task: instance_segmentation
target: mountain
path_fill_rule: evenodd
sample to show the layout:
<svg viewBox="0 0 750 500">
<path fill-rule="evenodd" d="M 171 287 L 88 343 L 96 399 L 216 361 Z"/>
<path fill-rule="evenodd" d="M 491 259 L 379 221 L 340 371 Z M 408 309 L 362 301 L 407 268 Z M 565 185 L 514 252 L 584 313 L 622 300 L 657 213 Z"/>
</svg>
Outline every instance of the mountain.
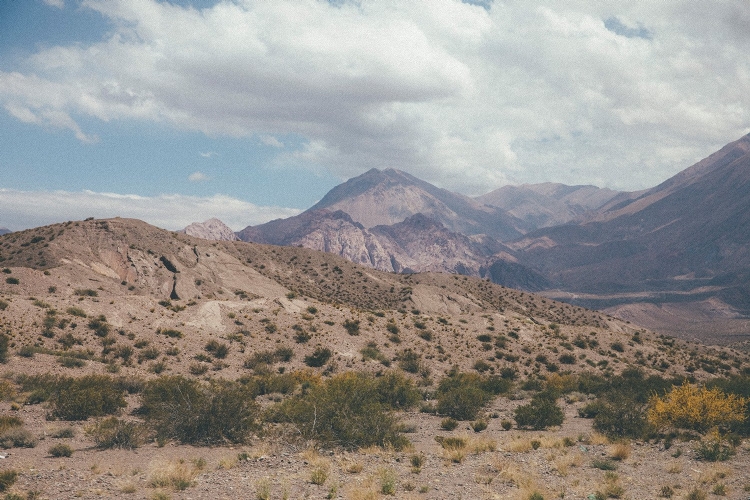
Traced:
<svg viewBox="0 0 750 500">
<path fill-rule="evenodd" d="M 11 232 L 9 229 L 5 228 L 0 228 L 0 235 L 7 234 Z"/>
<path fill-rule="evenodd" d="M 237 235 L 225 224 L 220 220 L 216 218 L 212 218 L 202 223 L 194 222 L 179 232 L 203 239 L 222 241 L 234 241 L 238 239 Z"/>
<path fill-rule="evenodd" d="M 439 222 L 451 231 L 467 235 L 485 234 L 501 241 L 507 241 L 521 236 L 524 231 L 524 223 L 500 209 L 486 206 L 468 197 L 439 188 L 401 171 L 390 169 L 383 170 L 371 169 L 370 171 L 349 180 L 331 190 L 316 204 L 309 210 L 314 211 L 322 209 L 333 211 L 340 210 L 350 215 L 353 220 L 368 228 L 380 225 L 392 225 L 419 213 Z"/>
<path fill-rule="evenodd" d="M 475 236 L 471 237 L 450 231 L 439 222 L 422 214 L 416 214 L 396 224 L 375 226 L 368 229 L 341 210 L 311 209 L 297 216 L 247 228 L 237 234 L 242 241 L 279 245 L 303 247 L 339 255 L 353 262 L 383 271 L 400 273 L 431 272 L 457 273 L 472 276 L 483 276 L 488 257 L 499 253 L 509 259 L 511 250 L 490 237 Z"/>
<path fill-rule="evenodd" d="M 690 310 L 685 304 L 705 304 L 698 309 L 706 312 L 709 308 L 704 301 L 718 301 L 722 315 L 746 316 L 750 314 L 750 157 L 750 134 L 736 141 L 659 185 L 636 196 L 604 205 L 585 222 L 538 230 L 509 246 L 518 251 L 519 260 L 547 277 L 555 288 L 580 295 L 577 303 L 599 308 L 645 303 L 682 304 L 681 311 Z"/>
<path fill-rule="evenodd" d="M 504 186 L 488 193 L 474 198 L 477 202 L 502 209 L 511 215 L 523 221 L 527 227 L 535 229 L 564 224 L 574 220 L 586 213 L 599 208 L 621 193 L 617 191 L 589 185 L 570 186 L 557 183 L 543 183 L 541 184 L 525 184 L 517 186 Z"/>
</svg>

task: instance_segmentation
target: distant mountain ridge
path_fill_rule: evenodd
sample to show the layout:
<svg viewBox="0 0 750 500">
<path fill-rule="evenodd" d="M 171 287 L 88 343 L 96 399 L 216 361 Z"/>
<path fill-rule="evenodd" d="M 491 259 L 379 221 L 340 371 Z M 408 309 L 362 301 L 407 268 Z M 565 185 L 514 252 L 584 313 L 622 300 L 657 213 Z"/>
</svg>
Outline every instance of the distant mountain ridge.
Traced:
<svg viewBox="0 0 750 500">
<path fill-rule="evenodd" d="M 506 211 L 511 215 L 525 222 L 527 227 L 536 229 L 564 224 L 575 220 L 588 212 L 596 210 L 623 193 L 590 185 L 572 186 L 556 183 L 543 183 L 541 184 L 525 184 L 517 186 L 507 185 L 474 199 L 484 204 L 500 208 Z"/>
<path fill-rule="evenodd" d="M 700 318 L 750 316 L 750 230 L 750 134 L 734 142 L 655 187 L 640 192 L 621 192 L 589 186 L 569 186 L 551 183 L 504 187 L 473 199 L 446 191 L 398 170 L 371 170 L 334 188 L 312 208 L 298 216 L 244 229 L 237 234 L 244 241 L 303 246 L 339 254 L 353 261 L 391 272 L 441 271 L 479 276 L 504 285 L 535 291 L 546 290 L 549 296 L 621 314 L 647 317 L 651 328 L 667 327 L 676 321 L 663 310 L 644 309 L 644 304 L 679 304 L 668 309 L 684 316 L 700 310 Z"/>
<path fill-rule="evenodd" d="M 12 231 L 6 228 L 0 228 L 0 235 L 7 234 L 11 232 L 13 232 Z"/>
</svg>

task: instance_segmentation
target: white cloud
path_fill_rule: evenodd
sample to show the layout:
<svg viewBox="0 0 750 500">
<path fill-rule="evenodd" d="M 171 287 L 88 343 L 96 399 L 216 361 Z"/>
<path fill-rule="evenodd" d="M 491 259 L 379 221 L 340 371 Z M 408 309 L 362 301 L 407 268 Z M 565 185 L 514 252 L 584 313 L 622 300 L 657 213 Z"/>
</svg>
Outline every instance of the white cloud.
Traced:
<svg viewBox="0 0 750 500">
<path fill-rule="evenodd" d="M 64 5 L 64 0 L 43 0 L 44 3 L 49 6 L 54 7 L 61 9 L 64 8 L 65 4 Z"/>
<path fill-rule="evenodd" d="M 116 217 L 137 218 L 159 227 L 172 230 L 181 229 L 194 222 L 216 217 L 235 230 L 240 230 L 249 225 L 256 225 L 273 219 L 289 217 L 300 213 L 298 209 L 259 206 L 226 196 L 201 197 L 178 195 L 163 195 L 151 197 L 115 193 L 48 191 L 22 191 L 0 188 L 0 226 L 17 230 L 71 220 L 81 220 L 88 217 L 105 218 Z"/>
<path fill-rule="evenodd" d="M 271 146 L 283 145 L 276 136 L 299 135 L 308 142 L 296 151 L 279 150 L 277 160 L 298 168 L 324 168 L 345 178 L 370 168 L 398 167 L 442 186 L 476 194 L 508 181 L 529 182 L 605 183 L 613 188 L 635 189 L 652 185 L 750 130 L 750 30 L 750 13 L 742 0 L 729 0 L 700 4 L 690 1 L 628 3 L 609 1 L 494 2 L 487 8 L 451 0 L 416 2 L 344 2 L 339 7 L 318 0 L 232 1 L 199 11 L 153 0 L 84 0 L 81 4 L 111 19 L 116 27 L 100 44 L 45 48 L 26 61 L 23 72 L 0 72 L 0 103 L 19 120 L 70 130 L 82 141 L 96 140 L 75 122 L 76 115 L 111 120 L 148 120 L 214 135 L 256 138 Z"/>
<path fill-rule="evenodd" d="M 209 177 L 203 173 L 199 171 L 197 171 L 192 173 L 188 176 L 188 180 L 192 182 L 198 182 L 205 181 L 209 180 Z"/>
<path fill-rule="evenodd" d="M 219 155 L 215 152 L 209 151 L 211 152 L 200 152 L 199 155 L 200 156 L 203 158 L 211 158 L 216 156 Z"/>
</svg>

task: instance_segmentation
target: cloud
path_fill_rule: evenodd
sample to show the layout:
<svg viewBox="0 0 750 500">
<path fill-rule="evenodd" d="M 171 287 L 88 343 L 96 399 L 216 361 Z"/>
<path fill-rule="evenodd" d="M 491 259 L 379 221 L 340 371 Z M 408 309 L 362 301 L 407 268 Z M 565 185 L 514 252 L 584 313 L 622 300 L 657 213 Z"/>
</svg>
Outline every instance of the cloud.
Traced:
<svg viewBox="0 0 750 500">
<path fill-rule="evenodd" d="M 200 156 L 203 158 L 210 158 L 214 157 L 218 155 L 216 152 L 200 152 L 199 155 Z"/>
<path fill-rule="evenodd" d="M 188 176 L 188 180 L 192 182 L 197 182 L 206 181 L 210 178 L 203 173 L 199 171 L 197 171 L 192 173 Z"/>
<path fill-rule="evenodd" d="M 742 27 L 750 20 L 742 2 L 612 2 L 576 1 L 464 3 L 454 0 L 415 2 L 329 2 L 298 0 L 220 2 L 201 10 L 153 0 L 83 0 L 81 5 L 104 15 L 115 26 L 100 43 L 43 48 L 15 71 L 0 72 L 0 103 L 19 120 L 72 131 L 82 142 L 96 139 L 80 127 L 75 117 L 159 122 L 179 129 L 261 141 L 273 147 L 279 135 L 305 138 L 300 148 L 280 148 L 274 161 L 295 168 L 323 168 L 344 178 L 374 167 L 398 167 L 439 185 L 472 194 L 508 182 L 598 183 L 627 190 L 651 186 L 750 130 L 750 32 Z"/>
<path fill-rule="evenodd" d="M 263 144 L 269 146 L 276 148 L 283 148 L 284 144 L 275 137 L 268 135 L 260 135 L 260 139 Z"/>
<path fill-rule="evenodd" d="M 64 5 L 64 0 L 43 0 L 44 3 L 49 6 L 61 9 L 64 8 L 65 4 Z"/>
<path fill-rule="evenodd" d="M 148 197 L 134 195 L 86 191 L 78 192 L 54 191 L 22 191 L 0 188 L 0 226 L 7 227 L 12 230 L 17 230 L 71 220 L 81 220 L 88 217 L 105 218 L 116 217 L 137 218 L 162 228 L 173 230 L 184 228 L 191 223 L 217 217 L 236 231 L 250 225 L 256 225 L 273 219 L 289 217 L 300 213 L 298 209 L 260 206 L 223 195 L 204 197 L 177 195 L 164 195 Z"/>
</svg>

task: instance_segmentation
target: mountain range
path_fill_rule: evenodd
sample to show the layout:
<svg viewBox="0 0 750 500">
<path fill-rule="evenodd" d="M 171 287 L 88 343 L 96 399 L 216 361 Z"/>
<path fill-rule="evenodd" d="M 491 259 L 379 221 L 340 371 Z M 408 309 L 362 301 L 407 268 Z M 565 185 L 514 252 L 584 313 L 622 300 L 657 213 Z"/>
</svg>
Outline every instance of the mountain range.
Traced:
<svg viewBox="0 0 750 500">
<path fill-rule="evenodd" d="M 503 187 L 474 199 L 442 189 L 400 171 L 373 169 L 332 189 L 320 202 L 297 216 L 243 229 L 236 236 L 243 241 L 302 247 L 338 254 L 354 262 L 385 271 L 404 273 L 439 271 L 481 277 L 506 286 L 540 292 L 558 299 L 606 311 L 657 330 L 690 337 L 701 336 L 726 341 L 746 338 L 743 319 L 750 314 L 750 290 L 746 285 L 750 270 L 750 134 L 734 142 L 654 188 L 636 192 L 622 192 L 590 186 L 569 186 L 551 183 Z"/>
</svg>

